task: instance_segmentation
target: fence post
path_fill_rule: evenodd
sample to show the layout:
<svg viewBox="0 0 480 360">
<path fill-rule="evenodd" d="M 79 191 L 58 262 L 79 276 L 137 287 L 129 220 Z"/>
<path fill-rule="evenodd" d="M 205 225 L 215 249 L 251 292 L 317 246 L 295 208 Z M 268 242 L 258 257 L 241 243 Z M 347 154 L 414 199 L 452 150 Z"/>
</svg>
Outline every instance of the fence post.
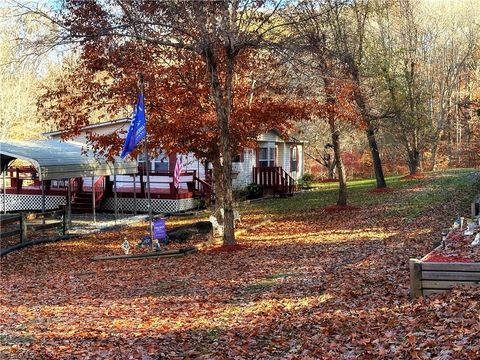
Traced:
<svg viewBox="0 0 480 360">
<path fill-rule="evenodd" d="M 422 292 L 421 273 L 421 263 L 419 260 L 415 259 L 410 259 L 410 289 L 411 293 L 410 294 L 412 299 L 423 296 Z"/>
<path fill-rule="evenodd" d="M 27 224 L 26 215 L 25 213 L 21 213 L 20 218 L 20 228 L 21 232 L 20 233 L 20 237 L 21 243 L 26 242 L 27 240 Z"/>
</svg>

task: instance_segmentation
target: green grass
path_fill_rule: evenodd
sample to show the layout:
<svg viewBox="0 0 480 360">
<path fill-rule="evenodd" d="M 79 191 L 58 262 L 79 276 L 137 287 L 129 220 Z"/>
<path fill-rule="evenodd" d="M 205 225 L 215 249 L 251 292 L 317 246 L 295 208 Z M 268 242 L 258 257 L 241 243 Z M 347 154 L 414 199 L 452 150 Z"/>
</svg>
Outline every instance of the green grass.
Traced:
<svg viewBox="0 0 480 360">
<path fill-rule="evenodd" d="M 387 177 L 387 186 L 396 190 L 391 193 L 370 193 L 369 190 L 375 188 L 375 179 L 352 180 L 347 182 L 348 188 L 348 204 L 362 207 L 391 202 L 387 215 L 394 215 L 411 219 L 424 213 L 436 205 L 450 201 L 453 193 L 455 198 L 468 204 L 475 194 L 480 193 L 480 184 L 478 177 L 472 176 L 479 171 L 472 169 L 456 169 L 433 173 L 426 173 L 426 179 L 404 180 L 399 176 Z M 308 212 L 336 203 L 338 192 L 338 183 L 321 183 L 312 191 L 296 194 L 292 197 L 271 199 L 246 205 L 242 211 L 264 215 L 295 214 Z"/>
<path fill-rule="evenodd" d="M 403 198 L 391 208 L 391 211 L 408 219 L 412 219 L 425 213 L 437 206 L 443 204 L 448 207 L 451 202 L 456 202 L 460 204 L 468 210 L 468 206 L 474 196 L 480 193 L 480 182 L 478 177 L 474 176 L 476 171 L 471 169 L 456 169 L 430 174 L 434 177 L 418 181 L 417 185 L 420 187 L 420 191 L 415 191 L 407 192 Z"/>
</svg>

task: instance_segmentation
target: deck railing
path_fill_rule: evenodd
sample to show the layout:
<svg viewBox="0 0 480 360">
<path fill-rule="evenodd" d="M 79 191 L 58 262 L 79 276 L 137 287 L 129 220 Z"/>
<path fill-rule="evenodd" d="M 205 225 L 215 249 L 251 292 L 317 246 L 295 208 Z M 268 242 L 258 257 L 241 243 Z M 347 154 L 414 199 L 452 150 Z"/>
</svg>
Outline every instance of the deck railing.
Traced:
<svg viewBox="0 0 480 360">
<path fill-rule="evenodd" d="M 175 188 L 173 178 L 175 173 L 171 172 L 149 172 L 151 189 L 163 189 L 168 190 L 171 195 L 178 193 L 178 189 Z M 185 188 L 182 184 L 186 185 L 187 190 L 191 192 L 195 192 L 195 186 L 196 170 L 188 170 L 190 171 L 185 171 L 180 174 L 180 187 Z M 121 177 L 117 176 L 116 180 L 117 190 L 123 189 L 127 188 L 133 192 L 133 176 L 125 175 Z M 147 191 L 147 179 L 145 173 L 140 173 L 135 175 L 138 180 L 135 184 L 135 192 L 144 195 Z M 113 187 L 113 180 L 111 176 L 110 178 L 112 182 Z"/>
<path fill-rule="evenodd" d="M 95 207 L 99 207 L 104 197 L 106 188 L 106 179 L 104 176 L 100 176 L 95 182 L 93 185 L 93 190 L 91 190 L 95 192 Z"/>
<path fill-rule="evenodd" d="M 261 186 L 265 189 L 271 189 L 275 192 L 282 193 L 293 193 L 296 189 L 296 183 L 294 179 L 281 167 L 253 167 L 253 182 Z"/>
</svg>

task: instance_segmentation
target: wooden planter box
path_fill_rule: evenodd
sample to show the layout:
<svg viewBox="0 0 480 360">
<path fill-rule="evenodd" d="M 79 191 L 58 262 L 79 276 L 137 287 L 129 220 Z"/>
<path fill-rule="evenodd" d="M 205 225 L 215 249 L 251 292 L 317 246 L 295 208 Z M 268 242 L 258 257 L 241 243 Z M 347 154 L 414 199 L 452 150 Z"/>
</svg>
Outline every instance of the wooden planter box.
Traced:
<svg viewBox="0 0 480 360">
<path fill-rule="evenodd" d="M 410 259 L 410 291 L 413 298 L 430 295 L 436 293 L 440 293 L 459 285 L 480 286 L 480 263 L 454 262 L 426 262 L 414 259 Z"/>
</svg>

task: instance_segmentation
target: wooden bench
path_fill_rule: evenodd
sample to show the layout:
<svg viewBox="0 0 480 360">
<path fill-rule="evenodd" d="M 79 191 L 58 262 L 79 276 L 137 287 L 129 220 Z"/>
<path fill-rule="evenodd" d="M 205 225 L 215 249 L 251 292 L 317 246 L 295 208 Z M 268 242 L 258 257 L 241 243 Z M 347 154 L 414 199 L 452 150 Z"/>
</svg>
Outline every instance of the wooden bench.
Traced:
<svg viewBox="0 0 480 360">
<path fill-rule="evenodd" d="M 214 237 L 216 233 L 217 234 L 220 236 L 223 236 L 224 228 L 222 224 L 221 226 L 218 222 L 217 218 L 213 215 L 212 214 L 209 218 L 210 223 L 211 221 L 212 227 L 213 235 Z"/>
<path fill-rule="evenodd" d="M 241 220 L 240 213 L 239 214 L 238 210 L 234 209 L 233 211 L 234 219 L 234 225 L 235 227 L 237 222 L 241 224 Z M 222 208 L 221 207 L 220 211 L 222 219 L 224 219 L 224 209 Z"/>
</svg>

